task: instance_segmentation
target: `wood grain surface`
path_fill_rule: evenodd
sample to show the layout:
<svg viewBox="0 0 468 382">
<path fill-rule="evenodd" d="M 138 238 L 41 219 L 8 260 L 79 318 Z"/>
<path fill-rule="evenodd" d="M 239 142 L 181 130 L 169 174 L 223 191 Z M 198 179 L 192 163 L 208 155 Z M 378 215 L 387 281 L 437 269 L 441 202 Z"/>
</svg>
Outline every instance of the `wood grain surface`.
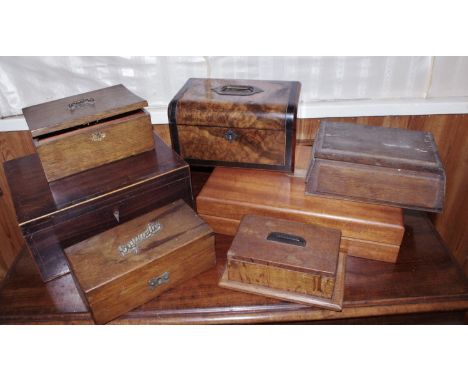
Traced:
<svg viewBox="0 0 468 382">
<path fill-rule="evenodd" d="M 291 92 L 296 83 L 292 82 L 276 81 L 209 79 L 190 78 L 173 102 L 176 102 L 175 118 L 177 125 L 189 125 L 210 126 L 284 130 L 288 104 Z M 241 96 L 235 95 L 219 95 L 213 89 L 225 85 L 235 85 L 239 86 L 250 85 L 258 88 L 263 91 L 252 95 Z"/>
<path fill-rule="evenodd" d="M 292 221 L 253 215 L 245 215 L 242 219 L 237 233 L 228 254 L 229 261 L 238 260 L 270 266 L 276 266 L 301 272 L 335 277 L 341 236 L 341 231 L 316 225 L 300 223 Z M 303 244 L 295 244 L 294 240 L 287 242 L 282 242 L 269 236 L 273 233 L 279 233 L 283 239 L 290 235 L 303 241 Z"/>
<path fill-rule="evenodd" d="M 5 175 L 3 164 L 6 161 L 30 154 L 35 152 L 30 132 L 26 131 L 18 132 L 0 132 L 0 188 L 1 192 L 0 199 L 0 239 L 2 244 L 0 246 L 0 282 L 6 275 L 25 243 L 17 224 L 13 203 L 10 191 Z"/>
<path fill-rule="evenodd" d="M 324 278 L 318 279 L 309 274 L 304 274 L 300 275 L 293 271 L 277 268 L 272 270 L 277 277 L 273 280 L 265 278 L 266 266 L 258 264 L 249 264 L 244 262 L 235 263 L 241 267 L 234 267 L 234 275 L 239 277 L 231 280 L 229 264 L 220 281 L 219 286 L 242 292 L 251 293 L 259 295 L 316 307 L 338 311 L 342 310 L 344 291 L 344 286 L 346 263 L 347 256 L 341 252 L 338 259 L 337 275 L 336 281 L 328 278 Z M 249 270 L 246 274 L 241 266 L 252 266 L 257 267 Z M 253 283 L 248 283 L 244 281 L 252 281 L 252 276 L 256 277 Z M 284 275 L 289 279 L 285 283 Z M 304 284 L 306 278 L 308 282 Z"/>
<path fill-rule="evenodd" d="M 382 204 L 411 209 L 418 209 L 433 212 L 440 212 L 443 208 L 445 193 L 445 173 L 432 134 L 428 132 L 411 131 L 406 129 L 389 128 L 337 122 L 322 122 L 313 149 L 313 156 L 307 176 L 306 193 L 354 200 L 370 203 Z"/>
<path fill-rule="evenodd" d="M 183 200 L 178 200 L 72 246 L 65 251 L 74 275 L 85 295 L 96 322 L 104 323 L 132 309 L 157 296 L 166 290 L 208 269 L 215 264 L 214 236 L 211 230 Z M 152 235 L 138 241 L 135 237 L 142 233 L 150 222 L 159 223 L 159 230 Z M 168 281 L 151 289 L 147 283 L 153 278 L 168 272 Z M 130 252 L 122 256 L 119 248 L 132 240 L 137 243 L 138 253 Z"/>
<path fill-rule="evenodd" d="M 56 131 L 94 122 L 132 111 L 138 110 L 148 105 L 147 101 L 130 92 L 124 85 L 117 85 L 48 102 L 24 108 L 23 113 L 33 137 L 36 137 Z M 79 104 L 77 108 L 70 108 L 69 105 L 82 100 L 87 100 L 92 101 Z"/>
<path fill-rule="evenodd" d="M 420 210 L 431 212 L 440 212 L 443 208 L 445 193 L 445 175 L 441 173 L 425 172 L 394 168 L 381 167 L 315 158 L 312 162 L 307 175 L 306 193 L 327 197 L 360 201 L 366 203 L 380 204 L 404 208 Z"/>
<path fill-rule="evenodd" d="M 315 308 L 248 293 L 243 293 L 218 287 L 218 283 L 225 269 L 227 252 L 233 239 L 222 235 L 216 235 L 217 262 L 215 267 L 173 288 L 112 322 L 118 324 L 259 323 L 315 321 L 322 323 L 344 322 L 399 323 L 460 321 L 456 313 L 468 310 L 468 281 L 447 251 L 439 236 L 424 213 L 406 212 L 405 217 L 406 232 L 398 262 L 393 264 L 351 257 L 347 258 L 343 308 L 341 312 Z M 23 252 L 0 292 L 0 323 L 7 323 L 88 324 L 93 322 L 91 315 L 80 296 L 71 275 L 66 275 L 47 284 L 43 284 L 29 254 Z M 196 178 L 202 177 L 206 178 L 206 174 L 195 175 L 193 184 L 197 184 Z"/>
<path fill-rule="evenodd" d="M 286 136 L 285 131 L 277 131 L 254 129 L 245 129 L 213 127 L 205 127 L 178 125 L 178 132 L 179 142 L 181 149 L 181 156 L 187 159 L 194 159 L 247 163 L 254 163 L 274 165 L 284 165 L 285 161 L 285 152 Z M 235 134 L 235 138 L 229 142 L 224 136 L 229 133 Z"/>
<path fill-rule="evenodd" d="M 312 144 L 321 121 L 347 122 L 373 126 L 396 127 L 419 131 L 427 131 L 433 134 L 446 175 L 446 193 L 443 213 L 431 215 L 436 228 L 468 276 L 468 222 L 468 168 L 468 123 L 468 114 L 456 114 L 454 115 L 430 115 L 410 116 L 356 117 L 309 119 L 298 120 L 297 137 L 299 143 Z"/>
<path fill-rule="evenodd" d="M 187 164 L 157 137 L 155 137 L 155 149 L 138 155 L 108 164 L 49 183 L 45 179 L 38 155 L 31 155 L 5 163 L 9 183 L 13 193 L 16 212 L 22 231 L 39 268 L 44 281 L 49 281 L 70 271 L 62 249 L 136 217 L 178 199 L 184 199 L 189 205 L 193 205 L 190 180 L 190 172 Z"/>
<path fill-rule="evenodd" d="M 56 135 L 43 139 L 37 138 L 35 142 L 37 149 L 46 177 L 49 182 L 80 172 L 141 153 L 150 150 L 154 147 L 152 127 L 149 114 L 143 110 L 123 117 L 114 119 L 70 132 Z"/>
<path fill-rule="evenodd" d="M 322 225 L 331 228 L 340 229 L 342 233 L 342 243 L 341 250 L 346 251 L 348 255 L 362 257 L 391 262 L 395 262 L 404 231 L 401 209 L 387 206 L 372 205 L 340 200 L 331 199 L 305 194 L 305 184 L 303 178 L 289 176 L 281 173 L 244 169 L 216 168 L 197 198 L 197 208 L 199 213 L 217 233 L 234 234 L 242 217 L 248 214 L 252 214 L 292 220 L 305 223 Z"/>
</svg>

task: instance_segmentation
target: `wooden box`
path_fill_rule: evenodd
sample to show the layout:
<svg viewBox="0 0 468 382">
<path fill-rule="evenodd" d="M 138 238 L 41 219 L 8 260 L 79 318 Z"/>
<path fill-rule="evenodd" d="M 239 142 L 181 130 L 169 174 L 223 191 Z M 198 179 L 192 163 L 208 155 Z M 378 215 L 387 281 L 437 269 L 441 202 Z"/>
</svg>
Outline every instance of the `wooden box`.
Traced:
<svg viewBox="0 0 468 382">
<path fill-rule="evenodd" d="M 198 165 L 215 166 L 247 167 L 292 172 L 294 168 L 294 159 L 296 115 L 300 89 L 300 82 L 211 79 L 201 79 L 191 78 L 186 83 L 169 104 L 168 112 L 173 148 L 191 164 Z"/>
<path fill-rule="evenodd" d="M 150 117 L 148 113 L 141 108 L 148 106 L 146 101 L 132 93 L 121 84 L 106 88 L 33 106 L 22 109 L 32 135 L 47 180 L 52 181 L 108 163 L 153 149 L 152 128 Z"/>
<path fill-rule="evenodd" d="M 346 254 L 339 253 L 341 233 L 339 230 L 313 225 L 266 217 L 251 215 L 246 215 L 242 219 L 237 233 L 228 252 L 226 270 L 220 282 L 220 286 L 286 300 L 341 311 L 345 273 Z"/>
<path fill-rule="evenodd" d="M 58 180 L 50 182 L 46 179 L 39 157 L 35 154 L 5 162 L 4 167 L 14 204 L 19 225 L 44 281 L 48 281 L 69 272 L 69 267 L 62 249 L 173 201 L 183 198 L 189 205 L 193 204 L 189 166 L 172 150 L 162 142 L 160 138 L 154 135 L 155 149 Z"/>
<path fill-rule="evenodd" d="M 150 300 L 176 285 L 201 273 L 216 264 L 214 235 L 211 229 L 181 199 L 144 215 L 120 225 L 68 248 L 65 251 L 75 278 L 80 286 L 96 322 L 105 323 L 129 311 Z"/>
<path fill-rule="evenodd" d="M 201 217 L 218 233 L 234 236 L 243 215 L 252 214 L 285 219 L 305 223 L 315 224 L 342 230 L 341 251 L 349 255 L 359 257 L 390 262 L 396 262 L 404 231 L 402 208 L 368 204 L 320 197 L 305 194 L 304 178 L 290 176 L 284 173 L 248 169 L 216 168 L 197 197 L 197 210 Z"/>
<path fill-rule="evenodd" d="M 313 149 L 313 156 L 307 176 L 306 193 L 336 198 L 341 198 L 433 212 L 440 212 L 443 208 L 445 189 L 445 173 L 432 134 L 428 132 L 420 132 L 403 129 L 368 126 L 345 123 L 322 122 Z"/>
</svg>

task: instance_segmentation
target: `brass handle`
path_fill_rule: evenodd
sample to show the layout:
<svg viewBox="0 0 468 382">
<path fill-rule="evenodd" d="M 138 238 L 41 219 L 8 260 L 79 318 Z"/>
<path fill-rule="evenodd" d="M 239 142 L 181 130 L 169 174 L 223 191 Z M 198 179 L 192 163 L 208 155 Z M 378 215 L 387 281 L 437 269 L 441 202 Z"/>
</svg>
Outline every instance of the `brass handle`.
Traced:
<svg viewBox="0 0 468 382">
<path fill-rule="evenodd" d="M 247 85 L 224 85 L 212 89 L 212 92 L 213 91 L 220 95 L 246 96 L 249 96 L 258 93 L 263 92 L 263 90 L 259 88 L 253 86 Z"/>
<path fill-rule="evenodd" d="M 306 245 L 306 240 L 303 238 L 299 236 L 294 235 L 281 232 L 272 232 L 267 235 L 267 240 L 272 241 L 299 246 L 305 247 Z"/>
<path fill-rule="evenodd" d="M 160 285 L 164 284 L 168 282 L 169 282 L 169 272 L 165 272 L 161 275 L 153 278 L 148 281 L 148 285 L 150 290 L 153 290 Z"/>
<path fill-rule="evenodd" d="M 98 142 L 104 140 L 106 136 L 106 133 L 101 131 L 96 131 L 91 134 L 91 138 L 90 139 L 95 142 Z"/>
<path fill-rule="evenodd" d="M 87 105 L 93 105 L 94 107 L 95 102 L 94 98 L 90 97 L 91 98 L 86 98 L 75 101 L 68 104 L 68 109 L 71 111 L 73 111 L 79 108 L 83 107 Z"/>
</svg>

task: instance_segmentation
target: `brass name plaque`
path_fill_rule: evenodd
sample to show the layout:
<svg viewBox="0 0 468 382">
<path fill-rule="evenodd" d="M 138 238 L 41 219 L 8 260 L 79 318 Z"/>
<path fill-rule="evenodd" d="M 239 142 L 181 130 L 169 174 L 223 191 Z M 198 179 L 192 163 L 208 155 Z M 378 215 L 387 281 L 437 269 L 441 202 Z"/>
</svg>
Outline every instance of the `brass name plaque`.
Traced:
<svg viewBox="0 0 468 382">
<path fill-rule="evenodd" d="M 131 239 L 128 243 L 118 246 L 118 252 L 120 256 L 126 256 L 131 253 L 138 254 L 139 252 L 139 244 L 145 240 L 146 240 L 154 235 L 162 229 L 162 225 L 157 220 L 152 222 L 148 223 L 145 230 L 136 236 Z"/>
</svg>

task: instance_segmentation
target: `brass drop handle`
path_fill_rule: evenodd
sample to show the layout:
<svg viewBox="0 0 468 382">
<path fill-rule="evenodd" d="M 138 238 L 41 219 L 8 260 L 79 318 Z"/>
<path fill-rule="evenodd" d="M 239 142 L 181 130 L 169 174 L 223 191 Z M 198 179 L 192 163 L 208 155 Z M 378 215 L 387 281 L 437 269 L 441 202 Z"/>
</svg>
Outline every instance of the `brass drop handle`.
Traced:
<svg viewBox="0 0 468 382">
<path fill-rule="evenodd" d="M 148 281 L 148 286 L 150 290 L 154 290 L 157 287 L 168 282 L 169 282 L 169 272 L 165 272 L 161 275 L 153 278 Z"/>
<path fill-rule="evenodd" d="M 220 95 L 227 96 L 225 95 L 238 96 L 248 96 L 259 93 L 264 91 L 261 89 L 253 86 L 247 85 L 225 85 L 210 89 Z"/>
<path fill-rule="evenodd" d="M 94 106 L 95 102 L 95 99 L 91 97 L 89 98 L 85 98 L 75 101 L 72 102 L 68 104 L 68 109 L 71 111 L 73 111 L 77 109 L 85 106 L 88 105 Z"/>
<path fill-rule="evenodd" d="M 306 246 L 306 240 L 302 237 L 286 233 L 280 232 L 270 232 L 267 237 L 267 240 L 272 241 L 293 245 L 304 247 Z"/>
</svg>

